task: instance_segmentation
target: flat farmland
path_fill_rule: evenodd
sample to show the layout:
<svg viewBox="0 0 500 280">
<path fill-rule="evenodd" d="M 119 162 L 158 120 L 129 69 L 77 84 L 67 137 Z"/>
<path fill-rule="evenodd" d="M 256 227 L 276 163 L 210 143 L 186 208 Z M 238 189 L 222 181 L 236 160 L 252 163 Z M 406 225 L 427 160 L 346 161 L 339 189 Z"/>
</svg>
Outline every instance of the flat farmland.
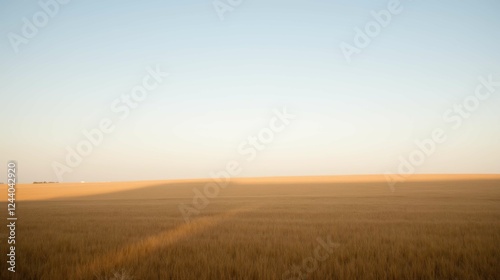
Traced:
<svg viewBox="0 0 500 280">
<path fill-rule="evenodd" d="M 5 225 L 0 229 L 1 279 L 275 279 L 500 279 L 500 176 L 492 175 L 421 175 L 396 185 L 393 193 L 382 176 L 305 177 L 234 179 L 224 188 L 212 189 L 209 196 L 203 195 L 207 180 L 148 181 L 144 182 L 17 185 L 16 273 L 7 272 L 8 229 Z M 7 191 L 5 185 L 0 185 L 0 218 L 7 225 Z"/>
</svg>

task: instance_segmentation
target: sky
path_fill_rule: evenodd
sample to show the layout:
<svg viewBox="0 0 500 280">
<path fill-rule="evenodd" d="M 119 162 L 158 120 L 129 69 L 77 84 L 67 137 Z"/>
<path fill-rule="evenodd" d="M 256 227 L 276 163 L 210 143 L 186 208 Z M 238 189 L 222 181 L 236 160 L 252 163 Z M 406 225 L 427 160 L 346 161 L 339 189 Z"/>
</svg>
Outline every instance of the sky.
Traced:
<svg viewBox="0 0 500 280">
<path fill-rule="evenodd" d="M 370 174 L 401 173 L 401 169 L 412 173 L 500 173 L 500 2 L 493 0 L 463 1 L 293 1 L 236 0 L 140 1 L 7 1 L 0 1 L 0 162 L 17 159 L 20 182 L 47 181 L 114 181 L 205 178 L 227 169 L 228 164 L 239 164 L 234 177 Z M 92 144 L 84 132 L 107 128 Z M 427 150 L 416 143 L 430 143 L 424 139 L 433 139 Z M 6 171 L 0 173 L 0 181 L 6 182 Z M 279 131 L 269 125 L 280 121 Z"/>
</svg>

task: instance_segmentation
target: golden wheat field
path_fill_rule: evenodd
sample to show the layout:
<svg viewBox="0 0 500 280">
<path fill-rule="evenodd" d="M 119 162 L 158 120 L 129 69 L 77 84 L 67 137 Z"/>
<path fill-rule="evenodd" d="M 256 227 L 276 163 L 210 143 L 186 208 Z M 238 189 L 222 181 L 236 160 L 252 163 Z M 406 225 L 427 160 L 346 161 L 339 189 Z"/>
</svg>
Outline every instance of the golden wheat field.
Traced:
<svg viewBox="0 0 500 280">
<path fill-rule="evenodd" d="M 204 191 L 206 180 L 108 183 L 21 185 L 17 186 L 17 235 L 16 274 L 6 270 L 7 228 L 2 226 L 0 243 L 2 248 L 1 279 L 45 280 L 70 279 L 351 279 L 500 279 L 500 176 L 415 176 L 406 182 L 397 184 L 393 193 L 382 176 L 310 177 L 284 178 L 234 179 L 217 193 L 200 201 L 207 205 L 190 213 L 188 223 L 179 210 L 193 205 L 194 190 Z M 6 196 L 2 198 L 1 209 L 7 209 Z M 2 221 L 6 221 L 6 211 L 0 211 Z M 0 192 L 6 194 L 6 186 L 1 185 Z"/>
</svg>

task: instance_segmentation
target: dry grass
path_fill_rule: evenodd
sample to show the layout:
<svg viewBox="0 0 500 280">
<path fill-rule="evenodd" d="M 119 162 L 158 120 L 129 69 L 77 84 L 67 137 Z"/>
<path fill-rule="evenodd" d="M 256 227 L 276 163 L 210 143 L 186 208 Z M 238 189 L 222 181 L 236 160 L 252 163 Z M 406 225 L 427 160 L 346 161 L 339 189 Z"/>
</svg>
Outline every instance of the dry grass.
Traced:
<svg viewBox="0 0 500 280">
<path fill-rule="evenodd" d="M 9 273 L 5 267 L 6 229 L 0 231 L 1 264 L 0 279 L 135 279 L 282 279 L 283 274 L 312 255 L 317 245 L 316 239 L 329 237 L 340 245 L 308 275 L 309 279 L 500 279 L 500 176 L 469 177 L 465 176 L 417 176 L 411 181 L 397 186 L 393 194 L 380 176 L 368 177 L 247 179 L 236 180 L 224 190 L 189 224 L 185 223 L 178 209 L 178 203 L 191 203 L 193 187 L 203 188 L 204 181 L 147 182 L 94 184 L 22 185 L 18 187 L 18 223 L 17 274 Z M 6 210 L 0 210 L 0 219 L 5 221 Z M 0 209 L 7 209 L 3 196 Z M 5 186 L 0 186 L 0 193 L 6 194 Z"/>
</svg>

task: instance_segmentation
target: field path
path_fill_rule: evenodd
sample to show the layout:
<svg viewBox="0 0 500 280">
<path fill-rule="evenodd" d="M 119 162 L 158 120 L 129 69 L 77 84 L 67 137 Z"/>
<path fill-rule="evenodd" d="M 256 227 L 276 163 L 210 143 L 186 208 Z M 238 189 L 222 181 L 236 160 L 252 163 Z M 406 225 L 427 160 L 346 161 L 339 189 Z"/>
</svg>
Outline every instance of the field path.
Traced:
<svg viewBox="0 0 500 280">
<path fill-rule="evenodd" d="M 180 240 L 217 226 L 225 221 L 242 213 L 250 212 L 258 208 L 260 205 L 251 205 L 230 210 L 220 214 L 212 216 L 201 217 L 172 229 L 147 238 L 138 242 L 126 246 L 116 251 L 107 253 L 96 257 L 91 262 L 79 267 L 74 271 L 72 279 L 89 279 L 103 271 L 108 272 L 128 262 L 143 259 L 155 251 L 159 249 L 173 244 Z"/>
</svg>

